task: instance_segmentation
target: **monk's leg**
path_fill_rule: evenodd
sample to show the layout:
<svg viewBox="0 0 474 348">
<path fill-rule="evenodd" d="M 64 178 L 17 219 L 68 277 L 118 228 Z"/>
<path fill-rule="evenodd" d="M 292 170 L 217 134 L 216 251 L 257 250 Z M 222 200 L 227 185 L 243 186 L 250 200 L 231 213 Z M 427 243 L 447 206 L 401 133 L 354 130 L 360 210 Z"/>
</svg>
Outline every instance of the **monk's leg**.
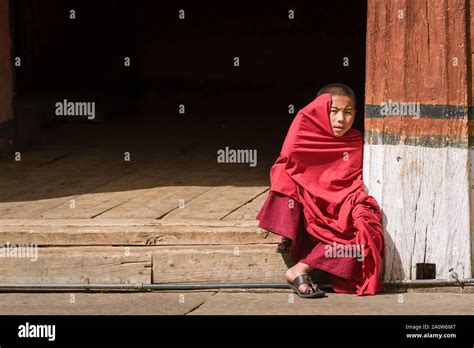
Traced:
<svg viewBox="0 0 474 348">
<path fill-rule="evenodd" d="M 293 282 L 296 277 L 302 274 L 308 274 L 313 268 L 308 265 L 301 262 L 299 262 L 293 266 L 286 271 L 285 275 L 288 281 Z M 310 287 L 310 289 L 309 293 L 313 293 L 314 291 L 310 285 L 306 284 L 301 284 L 298 289 L 301 293 L 305 293 L 306 289 Z"/>
</svg>

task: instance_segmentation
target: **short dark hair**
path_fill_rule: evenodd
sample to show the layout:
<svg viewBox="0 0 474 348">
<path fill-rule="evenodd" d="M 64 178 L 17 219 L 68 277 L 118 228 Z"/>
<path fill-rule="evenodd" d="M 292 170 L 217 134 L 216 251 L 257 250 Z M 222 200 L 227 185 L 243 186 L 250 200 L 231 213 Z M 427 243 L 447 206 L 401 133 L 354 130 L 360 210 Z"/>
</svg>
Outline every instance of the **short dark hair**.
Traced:
<svg viewBox="0 0 474 348">
<path fill-rule="evenodd" d="M 317 95 L 318 96 L 322 95 L 320 94 L 328 93 L 332 95 L 346 96 L 352 99 L 355 107 L 356 103 L 356 98 L 355 94 L 352 89 L 348 86 L 342 83 L 333 83 L 326 85 L 320 89 Z"/>
</svg>

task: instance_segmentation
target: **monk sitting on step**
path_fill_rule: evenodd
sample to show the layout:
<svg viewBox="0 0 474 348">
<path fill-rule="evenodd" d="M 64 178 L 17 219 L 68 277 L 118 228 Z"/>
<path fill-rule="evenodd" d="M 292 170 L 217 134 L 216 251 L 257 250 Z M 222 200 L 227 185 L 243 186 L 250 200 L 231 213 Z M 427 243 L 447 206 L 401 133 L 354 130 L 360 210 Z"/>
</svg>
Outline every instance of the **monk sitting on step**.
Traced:
<svg viewBox="0 0 474 348">
<path fill-rule="evenodd" d="M 328 281 L 336 293 L 356 293 L 360 295 L 372 295 L 384 289 L 383 282 L 379 279 L 384 247 L 384 238 L 381 223 L 382 214 L 376 200 L 364 192 L 362 176 L 363 134 L 352 127 L 355 115 L 356 100 L 354 92 L 346 85 L 337 83 L 325 86 L 319 92 L 317 98 L 298 112 L 291 125 L 279 156 L 270 171 L 271 186 L 269 195 L 257 216 L 261 228 L 282 236 L 282 241 L 277 248 L 277 252 L 288 253 L 297 264 L 287 270 L 286 277 L 289 286 L 301 297 L 325 297 L 325 292 L 319 289 L 308 274 L 313 268 L 326 272 Z"/>
</svg>

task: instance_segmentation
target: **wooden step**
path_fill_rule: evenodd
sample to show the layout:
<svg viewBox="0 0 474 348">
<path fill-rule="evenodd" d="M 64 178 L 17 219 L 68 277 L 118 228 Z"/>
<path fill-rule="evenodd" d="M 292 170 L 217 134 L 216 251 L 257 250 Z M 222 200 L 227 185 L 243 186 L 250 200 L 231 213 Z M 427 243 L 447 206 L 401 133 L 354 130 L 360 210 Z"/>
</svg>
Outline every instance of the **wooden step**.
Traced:
<svg viewBox="0 0 474 348">
<path fill-rule="evenodd" d="M 131 245 L 135 246 L 152 245 L 235 244 L 253 244 L 257 243 L 266 244 L 279 242 L 279 237 L 259 228 L 256 221 L 236 220 L 217 221 L 169 220 L 133 219 L 103 219 L 99 220 L 89 219 L 4 219 L 0 221 L 0 243 L 10 242 L 19 244 L 24 243 L 36 244 L 40 246 L 83 246 L 102 245 L 106 246 Z"/>
<path fill-rule="evenodd" d="M 29 257 L 0 257 L 0 284 L 121 284 L 152 283 L 246 283 L 280 282 L 284 281 L 283 275 L 291 261 L 274 251 L 280 237 L 258 228 L 256 221 L 237 220 L 215 221 L 206 221 L 115 219 L 98 221 L 91 219 L 31 219 L 27 222 L 23 220 L 7 219 L 0 224 L 0 244 L 10 243 L 14 247 L 20 245 L 31 245 Z M 37 249 L 37 260 L 33 260 L 33 250 Z"/>
<path fill-rule="evenodd" d="M 291 264 L 288 259 L 275 252 L 276 244 L 236 245 L 205 245 L 187 246 L 119 247 L 105 246 L 83 247 L 78 246 L 68 247 L 39 247 L 36 255 L 32 252 L 26 257 L 0 257 L 0 284 L 116 284 L 161 283 L 247 283 L 282 282 L 285 271 Z"/>
<path fill-rule="evenodd" d="M 153 250 L 153 283 L 172 283 L 176 282 L 197 283 L 248 283 L 283 282 L 287 266 L 281 254 L 275 252 L 276 244 L 257 244 L 255 245 L 229 245 L 174 247 L 161 247 Z"/>
<path fill-rule="evenodd" d="M 0 283 L 7 284 L 47 284 L 51 283 L 58 284 L 69 284 L 108 283 L 112 284 L 137 283 L 149 283 L 152 272 L 152 251 L 148 248 L 100 247 L 38 247 L 37 252 L 37 260 L 35 261 L 35 252 L 23 253 L 26 257 L 0 257 Z"/>
</svg>

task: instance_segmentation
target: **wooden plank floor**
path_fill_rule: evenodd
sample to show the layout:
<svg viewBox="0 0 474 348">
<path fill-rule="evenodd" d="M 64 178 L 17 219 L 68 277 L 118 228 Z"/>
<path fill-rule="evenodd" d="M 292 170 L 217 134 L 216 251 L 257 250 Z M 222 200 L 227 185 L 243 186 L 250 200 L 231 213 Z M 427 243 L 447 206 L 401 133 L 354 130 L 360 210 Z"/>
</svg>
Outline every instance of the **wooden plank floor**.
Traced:
<svg viewBox="0 0 474 348">
<path fill-rule="evenodd" d="M 108 161 L 92 168 L 85 168 L 76 173 L 71 173 L 57 168 L 64 160 L 64 166 L 68 167 L 72 165 L 65 158 L 55 161 L 55 168 L 47 169 L 43 167 L 33 172 L 31 168 L 27 171 L 6 166 L 1 162 L 2 182 L 0 198 L 0 220 L 9 219 L 87 219 L 136 218 L 197 220 L 246 219 L 253 220 L 259 208 L 256 203 L 263 203 L 262 199 L 269 188 L 256 179 L 254 174 L 247 176 L 245 170 L 234 171 L 230 177 L 229 171 L 223 170 L 221 174 L 215 172 L 210 176 L 204 173 L 176 167 L 168 170 L 193 176 L 192 182 L 187 183 L 185 179 L 179 180 L 179 174 L 170 175 L 170 173 L 153 167 L 134 169 L 118 162 Z M 78 161 L 84 160 L 79 156 Z"/>
<path fill-rule="evenodd" d="M 165 134 L 156 141 L 135 146 L 145 136 L 137 130 L 128 132 L 129 143 L 122 146 L 122 139 L 114 135 L 101 135 L 106 138 L 99 143 L 98 136 L 84 136 L 92 141 L 82 146 L 73 126 L 68 125 L 46 136 L 55 140 L 21 153 L 21 161 L 0 161 L 0 244 L 33 244 L 39 247 L 39 262 L 11 259 L 0 259 L 0 283 L 70 283 L 93 282 L 97 283 L 174 282 L 219 282 L 280 281 L 279 276 L 286 266 L 279 254 L 275 255 L 274 250 L 279 237 L 258 228 L 255 217 L 269 192 L 269 168 L 273 158 L 259 158 L 259 165 L 253 168 L 247 164 L 220 164 L 216 162 L 216 145 L 196 142 L 194 138 L 182 139 L 181 146 L 165 146 L 177 139 L 166 139 Z M 242 251 L 237 257 L 227 258 L 227 253 L 237 249 Z M 130 152 L 131 161 L 124 161 L 124 152 Z M 118 132 L 112 124 L 110 132 Z M 221 263 L 216 274 L 216 262 Z M 187 271 L 193 263 L 193 271 Z"/>
<path fill-rule="evenodd" d="M 247 164 L 221 164 L 216 161 L 216 150 L 227 146 L 226 142 L 232 142 L 231 134 L 211 132 L 213 141 L 207 142 L 200 140 L 191 129 L 180 130 L 176 135 L 164 128 L 159 135 L 145 130 L 159 127 L 147 119 L 135 122 L 129 121 L 119 121 L 93 126 L 81 124 L 68 124 L 43 132 L 44 142 L 20 154 L 20 161 L 13 159 L 0 162 L 0 219 L 98 219 L 127 218 L 200 220 L 243 219 L 253 220 L 269 186 L 269 164 L 273 159 L 263 154 L 255 168 Z M 258 143 L 251 144 L 251 134 L 239 135 L 235 130 L 233 137 L 245 139 L 259 154 L 263 151 Z M 126 136 L 126 142 L 120 135 Z M 129 160 L 124 157 L 127 152 Z M 145 128 L 142 123 L 148 123 Z"/>
</svg>

